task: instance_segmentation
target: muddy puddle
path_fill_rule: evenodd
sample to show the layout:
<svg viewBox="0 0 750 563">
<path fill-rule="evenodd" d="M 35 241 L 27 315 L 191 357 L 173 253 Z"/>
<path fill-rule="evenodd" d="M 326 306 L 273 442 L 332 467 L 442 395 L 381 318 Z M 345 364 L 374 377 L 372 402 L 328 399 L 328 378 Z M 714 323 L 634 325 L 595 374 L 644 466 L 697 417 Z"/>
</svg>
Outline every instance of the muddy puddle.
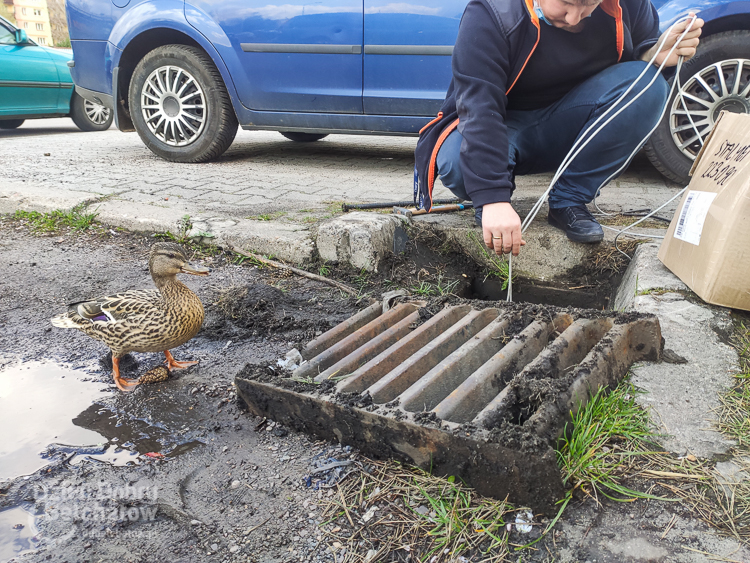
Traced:
<svg viewBox="0 0 750 563">
<path fill-rule="evenodd" d="M 34 515 L 22 507 L 17 507 L 0 511 L 0 561 L 4 562 L 27 553 L 35 549 L 39 542 L 37 529 Z"/>
<path fill-rule="evenodd" d="M 0 479 L 9 479 L 32 473 L 47 464 L 52 450 L 64 451 L 70 455 L 75 453 L 77 448 L 94 452 L 101 452 L 102 446 L 107 440 L 97 432 L 75 424 L 74 419 L 80 412 L 110 395 L 99 382 L 85 380 L 90 378 L 85 372 L 62 367 L 53 363 L 29 362 L 4 369 L 0 374 L 0 427 L 13 430 L 0 433 Z"/>
<path fill-rule="evenodd" d="M 52 462 L 62 460 L 73 465 L 85 463 L 100 463 L 118 466 L 138 464 L 144 455 L 150 457 L 173 456 L 185 453 L 203 443 L 191 437 L 172 429 L 174 421 L 170 420 L 169 428 L 163 421 L 154 421 L 148 413 L 125 413 L 118 408 L 115 393 L 86 371 L 40 361 L 19 364 L 5 368 L 0 374 L 0 427 L 13 430 L 0 434 L 0 479 L 9 479 L 31 474 Z"/>
</svg>

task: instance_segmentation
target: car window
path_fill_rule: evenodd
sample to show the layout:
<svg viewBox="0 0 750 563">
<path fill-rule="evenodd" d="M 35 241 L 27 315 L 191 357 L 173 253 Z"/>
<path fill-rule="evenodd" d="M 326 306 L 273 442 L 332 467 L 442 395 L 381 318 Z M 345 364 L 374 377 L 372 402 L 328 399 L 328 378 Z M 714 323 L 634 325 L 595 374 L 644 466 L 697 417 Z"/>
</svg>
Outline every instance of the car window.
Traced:
<svg viewBox="0 0 750 563">
<path fill-rule="evenodd" d="M 0 44 L 16 44 L 14 30 L 10 29 L 4 22 L 0 21 Z"/>
</svg>

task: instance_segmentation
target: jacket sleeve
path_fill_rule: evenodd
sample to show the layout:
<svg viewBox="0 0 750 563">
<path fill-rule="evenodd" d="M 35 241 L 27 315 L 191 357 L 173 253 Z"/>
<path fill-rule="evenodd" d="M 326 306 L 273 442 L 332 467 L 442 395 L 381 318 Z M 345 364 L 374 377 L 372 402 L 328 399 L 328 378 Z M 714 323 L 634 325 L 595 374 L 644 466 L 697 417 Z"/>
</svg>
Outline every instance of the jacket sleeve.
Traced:
<svg viewBox="0 0 750 563">
<path fill-rule="evenodd" d="M 510 71 L 508 38 L 497 23 L 495 18 L 481 1 L 473 0 L 468 5 L 463 16 L 453 54 L 452 64 L 457 110 L 459 118 L 458 129 L 463 138 L 460 155 L 460 163 L 467 193 L 476 207 L 497 202 L 510 202 L 512 182 L 508 169 L 508 154 L 509 146 L 505 121 L 507 99 L 505 94 Z"/>
<path fill-rule="evenodd" d="M 659 27 L 659 17 L 655 7 L 652 4 L 650 0 L 636 0 L 634 8 L 635 8 L 631 25 L 633 44 L 633 56 L 634 60 L 639 60 L 643 54 L 650 48 L 657 43 L 660 36 Z"/>
</svg>

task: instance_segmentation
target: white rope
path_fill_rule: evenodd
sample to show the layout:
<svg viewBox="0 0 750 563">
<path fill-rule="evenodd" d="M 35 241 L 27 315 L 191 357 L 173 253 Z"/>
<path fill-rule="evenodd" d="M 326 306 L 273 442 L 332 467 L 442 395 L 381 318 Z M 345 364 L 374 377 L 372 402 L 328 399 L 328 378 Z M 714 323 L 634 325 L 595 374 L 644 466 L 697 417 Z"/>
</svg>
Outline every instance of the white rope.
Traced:
<svg viewBox="0 0 750 563">
<path fill-rule="evenodd" d="M 651 87 L 662 72 L 666 62 L 681 41 L 690 30 L 697 16 L 687 16 L 676 21 L 662 37 L 653 56 L 645 68 L 622 95 L 583 132 L 573 145 L 553 177 L 548 187 L 532 208 L 522 223 L 521 234 L 526 231 L 546 201 L 550 192 L 556 183 L 575 158 L 602 129 L 632 104 Z M 663 61 L 659 66 L 655 75 L 641 92 L 601 124 L 593 133 L 589 134 L 595 126 L 620 104 L 651 67 L 659 53 L 671 30 L 679 23 L 688 19 L 692 20 L 671 48 Z M 625 162 L 619 169 L 603 182 L 597 192 L 613 178 L 623 171 L 635 155 L 643 146 L 661 121 L 667 108 L 676 84 L 679 80 L 679 74 L 683 58 L 679 56 L 677 67 L 677 77 L 673 83 L 661 114 L 654 127 L 638 145 Z M 647 219 L 670 203 L 686 190 L 684 187 L 681 191 L 660 207 L 650 212 L 645 216 L 622 230 L 607 228 L 619 232 L 615 239 L 615 246 L 618 251 L 622 252 L 617 246 L 617 238 L 626 231 Z M 512 254 L 507 262 L 509 271 L 507 301 L 512 301 Z M 687 107 L 682 96 L 681 87 L 679 93 L 681 101 L 687 113 Z M 599 209 L 595 197 L 594 202 L 596 207 L 603 215 L 609 215 Z M 702 144 L 702 138 L 699 133 L 698 137 Z M 638 234 L 643 237 L 652 235 Z M 694 130 L 698 133 L 697 129 L 693 123 Z M 652 238 L 664 238 L 655 236 Z"/>
</svg>

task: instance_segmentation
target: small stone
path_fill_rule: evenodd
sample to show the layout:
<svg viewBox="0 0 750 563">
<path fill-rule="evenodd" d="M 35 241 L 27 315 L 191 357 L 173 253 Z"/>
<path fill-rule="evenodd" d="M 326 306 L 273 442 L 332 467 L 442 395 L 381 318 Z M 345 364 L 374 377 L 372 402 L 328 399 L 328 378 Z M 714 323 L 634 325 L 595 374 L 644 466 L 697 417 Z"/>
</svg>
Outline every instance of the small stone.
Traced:
<svg viewBox="0 0 750 563">
<path fill-rule="evenodd" d="M 198 393 L 198 389 L 199 388 L 195 387 L 191 390 L 191 395 L 196 395 L 194 394 Z"/>
<path fill-rule="evenodd" d="M 216 551 L 218 550 L 218 544 L 214 543 L 210 545 L 211 550 L 215 552 Z"/>
<path fill-rule="evenodd" d="M 203 524 L 198 520 L 191 520 L 190 524 L 194 526 L 197 526 Z"/>
<path fill-rule="evenodd" d="M 239 551 L 241 547 L 234 545 L 229 548 L 230 553 L 235 553 Z"/>
<path fill-rule="evenodd" d="M 227 452 L 229 448 L 227 447 L 229 446 L 224 446 L 222 450 L 223 452 Z"/>
<path fill-rule="evenodd" d="M 231 488 L 234 489 L 235 489 L 239 488 L 241 484 L 239 480 L 234 480 L 231 484 Z"/>
</svg>

